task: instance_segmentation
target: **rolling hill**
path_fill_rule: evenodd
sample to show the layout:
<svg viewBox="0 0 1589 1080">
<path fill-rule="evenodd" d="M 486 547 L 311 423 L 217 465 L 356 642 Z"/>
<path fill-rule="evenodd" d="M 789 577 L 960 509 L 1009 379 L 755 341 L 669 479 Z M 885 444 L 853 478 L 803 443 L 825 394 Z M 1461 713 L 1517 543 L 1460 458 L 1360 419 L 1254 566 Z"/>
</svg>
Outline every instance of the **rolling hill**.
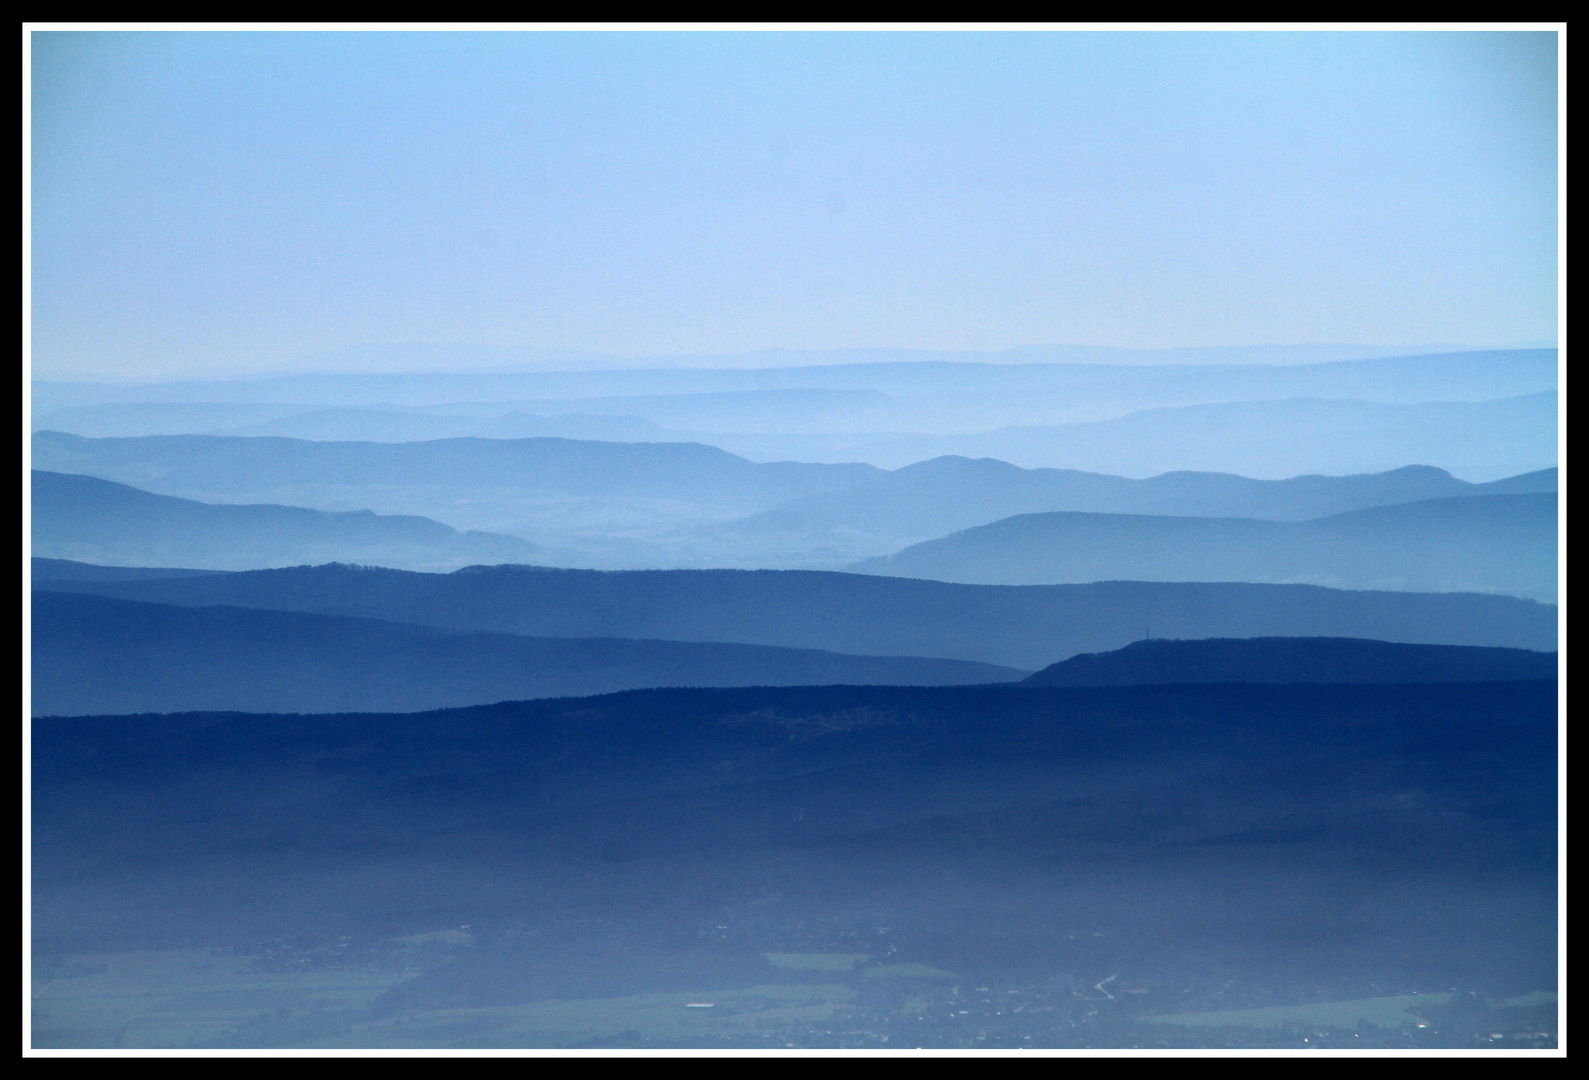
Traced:
<svg viewBox="0 0 1589 1080">
<path fill-rule="evenodd" d="M 1151 476 L 1172 470 L 1223 472 L 1274 479 L 1312 473 L 1340 474 L 1377 473 L 1417 462 L 1433 464 L 1478 479 L 1493 479 L 1554 466 L 1557 462 L 1557 395 L 1553 389 L 1489 401 L 1453 400 L 1410 403 L 1342 399 L 1339 393 L 1319 397 L 1243 400 L 1149 408 L 1110 418 L 1063 424 L 1009 426 L 971 434 L 902 436 L 888 439 L 852 440 L 827 449 L 827 453 L 891 468 L 943 455 L 995 458 L 1028 468 L 1054 467 L 1133 476 Z M 742 454 L 751 447 L 725 439 L 721 444 Z M 777 444 L 784 454 L 799 446 L 798 440 Z M 806 460 L 832 460 L 831 456 L 801 456 Z"/>
<path fill-rule="evenodd" d="M 1241 581 L 1308 583 L 1340 588 L 1496 592 L 1554 602 L 1556 595 L 1557 498 L 1549 493 L 1458 497 L 1370 508 L 1304 522 L 1278 522 L 1243 519 L 1071 513 L 1021 515 L 907 548 L 889 557 L 867 560 L 853 568 L 860 572 L 970 583 L 1019 585 L 1116 580 L 1163 581 Z"/>
<path fill-rule="evenodd" d="M 54 997 L 36 1025 L 46 1045 L 105 1045 L 127 1028 L 128 998 L 141 992 L 172 994 L 159 1034 L 199 1029 L 211 1045 L 405 1046 L 634 1045 L 637 1003 L 676 1017 L 697 1001 L 728 1015 L 675 1037 L 682 1046 L 764 1046 L 826 1029 L 873 1033 L 873 1045 L 973 1045 L 981 1032 L 1084 1047 L 1174 1038 L 1136 1020 L 1153 1013 L 1414 993 L 1474 995 L 1462 1035 L 1487 1040 L 1490 1002 L 1557 985 L 1556 686 L 1544 681 L 1401 686 L 805 687 L 645 691 L 424 713 L 295 716 L 223 713 L 37 719 L 32 722 L 33 961 L 73 991 L 128 951 L 159 962 L 149 977 L 114 982 L 116 1011 L 95 1026 L 90 999 Z M 248 995 L 234 1020 L 184 975 L 218 957 L 237 966 Z M 278 995 L 304 982 L 320 991 L 316 1008 Z M 557 1036 L 529 1024 L 549 1012 L 565 1018 Z M 457 942 L 429 957 L 418 944 Z"/>
<path fill-rule="evenodd" d="M 1206 637 L 1319 636 L 1555 650 L 1556 607 L 1504 596 L 1336 590 L 1304 585 L 1124 582 L 1050 586 L 986 586 L 860 574 L 806 571 L 583 571 L 514 566 L 472 567 L 446 575 L 332 565 L 160 580 L 57 582 L 51 588 L 171 604 L 251 607 L 373 618 L 449 629 L 550 637 L 614 637 L 772 645 L 865 655 L 946 657 L 1034 670 L 1077 653 L 1117 649 L 1144 636 Z"/>
<path fill-rule="evenodd" d="M 39 468 L 87 474 L 185 498 L 249 499 L 267 497 L 305 506 L 363 491 L 419 490 L 454 499 L 466 493 L 525 491 L 537 496 L 592 497 L 626 496 L 749 512 L 807 494 L 852 486 L 879 473 L 872 466 L 751 462 L 710 446 L 684 443 L 610 443 L 551 438 L 505 439 L 462 438 L 414 442 L 326 442 L 270 437 L 183 436 L 89 439 L 53 432 L 37 432 L 33 438 L 34 463 Z"/>
<path fill-rule="evenodd" d="M 1108 653 L 1078 655 L 1052 665 L 1023 680 L 1028 685 L 1057 686 L 1116 686 L 1150 684 L 1254 683 L 1273 684 L 1322 683 L 1364 684 L 1474 682 L 1520 679 L 1555 679 L 1557 654 L 1527 650 L 1397 643 L 1345 638 L 1252 638 L 1188 640 L 1147 639 Z"/>
<path fill-rule="evenodd" d="M 846 535 L 919 541 L 1021 514 L 1059 511 L 1211 517 L 1242 517 L 1272 520 L 1305 520 L 1361 508 L 1463 495 L 1554 492 L 1557 473 L 1552 469 L 1485 484 L 1470 484 L 1432 466 L 1410 466 L 1380 474 L 1345 476 L 1301 476 L 1275 481 L 1217 473 L 1175 472 L 1141 480 L 1061 469 L 1023 469 L 1003 461 L 946 456 L 905 466 L 843 491 L 807 496 L 723 527 L 751 535 L 802 532 L 835 538 Z"/>
<path fill-rule="evenodd" d="M 36 471 L 32 473 L 32 550 L 47 558 L 137 566 L 182 564 L 194 569 L 249 569 L 316 562 L 329 559 L 426 569 L 451 567 L 487 559 L 528 560 L 545 550 L 516 537 L 455 530 L 423 517 L 379 515 L 369 511 L 336 513 L 290 506 L 211 504 L 156 494 L 88 476 Z"/>
<path fill-rule="evenodd" d="M 118 439 L 89 439 L 40 431 L 32 438 L 37 467 L 90 475 L 177 497 L 216 502 L 268 502 L 333 511 L 368 509 L 381 514 L 425 516 L 454 528 L 516 535 L 558 554 L 535 560 L 564 566 L 622 568 L 746 565 L 733 546 L 698 537 L 699 529 L 810 494 L 848 487 L 881 473 L 863 464 L 756 463 L 701 443 L 584 441 L 558 438 L 464 438 L 411 442 L 327 442 L 269 437 L 170 436 Z M 852 561 L 854 556 L 821 560 L 827 567 Z M 698 531 L 680 538 L 682 527 Z"/>
<path fill-rule="evenodd" d="M 752 645 L 587 638 L 557 639 L 447 631 L 366 619 L 228 607 L 195 608 L 35 590 L 32 607 L 32 708 L 35 716 L 208 710 L 306 713 L 414 711 L 521 699 L 583 695 L 654 686 L 726 686 L 818 684 L 948 685 L 1013 681 L 1027 672 L 971 662 L 908 657 L 865 657 Z"/>
<path fill-rule="evenodd" d="M 1115 415 L 1147 407 L 1300 397 L 1350 398 L 1399 403 L 1497 399 L 1553 389 L 1557 382 L 1557 349 L 1468 350 L 1402 355 L 1388 350 L 1354 350 L 1328 347 L 1138 350 L 1037 346 L 995 353 L 931 352 L 909 350 L 773 351 L 744 355 L 738 365 L 718 357 L 710 364 L 615 368 L 463 373 L 457 355 L 418 362 L 414 348 L 390 350 L 373 372 L 368 357 L 356 363 L 366 371 L 120 385 L 42 381 L 34 383 L 34 408 L 41 417 L 55 409 L 126 403 L 254 405 L 288 403 L 325 408 L 435 405 L 452 402 L 490 402 L 794 390 L 874 391 L 905 400 L 942 403 L 950 417 L 975 406 L 978 395 L 992 395 L 1002 413 L 1012 401 L 1046 411 L 1111 409 Z"/>
<path fill-rule="evenodd" d="M 198 576 L 227 572 L 221 571 L 180 568 L 111 566 L 34 556 L 31 560 L 31 579 L 34 587 L 55 582 L 95 582 L 151 580 L 163 578 Z"/>
</svg>

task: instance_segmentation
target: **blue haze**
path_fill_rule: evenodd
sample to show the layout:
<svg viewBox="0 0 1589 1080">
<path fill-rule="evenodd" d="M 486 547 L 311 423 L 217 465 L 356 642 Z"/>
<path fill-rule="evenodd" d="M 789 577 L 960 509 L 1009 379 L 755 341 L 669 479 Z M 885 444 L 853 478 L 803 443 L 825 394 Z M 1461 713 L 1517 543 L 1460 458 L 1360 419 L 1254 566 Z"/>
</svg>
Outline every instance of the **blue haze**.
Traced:
<svg viewBox="0 0 1589 1080">
<path fill-rule="evenodd" d="M 337 350 L 388 343 L 459 342 L 624 356 L 849 347 L 976 349 L 1059 342 L 1139 347 L 1357 342 L 1380 346 L 1553 344 L 1556 324 L 1556 59 L 1553 33 L 156 33 L 43 32 L 33 37 L 35 374 L 126 378 L 284 369 Z"/>
<path fill-rule="evenodd" d="M 40 1048 L 141 1048 L 1554 1048 L 1556 1044 L 1562 363 L 1558 348 L 1557 41 L 1554 32 L 214 32 L 31 31 L 30 703 L 32 1040 Z"/>
</svg>

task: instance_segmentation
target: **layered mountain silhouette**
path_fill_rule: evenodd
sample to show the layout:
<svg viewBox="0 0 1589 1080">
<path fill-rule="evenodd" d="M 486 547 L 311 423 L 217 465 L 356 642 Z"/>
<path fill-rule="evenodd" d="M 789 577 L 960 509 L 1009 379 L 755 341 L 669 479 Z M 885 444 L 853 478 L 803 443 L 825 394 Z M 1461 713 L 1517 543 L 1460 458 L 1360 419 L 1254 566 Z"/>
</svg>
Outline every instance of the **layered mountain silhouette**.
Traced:
<svg viewBox="0 0 1589 1080">
<path fill-rule="evenodd" d="M 679 435 L 638 416 L 565 414 L 549 415 L 518 410 L 494 410 L 484 415 L 456 415 L 374 410 L 330 409 L 309 411 L 235 427 L 216 425 L 206 433 L 245 436 L 278 436 L 309 440 L 401 442 L 467 437 L 500 439 L 555 438 L 616 442 L 639 442 L 680 441 Z M 72 430 L 57 424 L 56 430 Z"/>
<path fill-rule="evenodd" d="M 830 460 L 829 453 L 890 468 L 942 455 L 996 458 L 1026 467 L 1061 467 L 1142 476 L 1178 469 L 1235 473 L 1251 477 L 1278 478 L 1308 473 L 1371 473 L 1397 468 L 1409 462 L 1429 462 L 1470 475 L 1496 477 L 1536 470 L 1556 464 L 1557 397 L 1553 389 L 1491 401 L 1468 400 L 1401 403 L 1341 399 L 1341 395 L 1275 400 L 1245 400 L 1147 409 L 1108 419 L 1063 424 L 1002 427 L 973 434 L 923 435 L 844 443 L 808 460 Z M 776 444 L 785 454 L 797 450 L 800 443 L 786 440 Z M 723 441 L 727 448 L 746 453 L 750 446 Z"/>
<path fill-rule="evenodd" d="M 31 578 L 35 586 L 56 582 L 82 582 L 135 581 L 177 577 L 201 576 L 224 571 L 177 568 L 108 566 L 75 561 L 34 556 L 31 560 Z"/>
<path fill-rule="evenodd" d="M 447 374 L 445 369 L 482 364 L 420 357 L 423 350 L 400 347 L 380 363 L 429 371 L 305 374 L 227 380 L 209 379 L 121 386 L 43 381 L 34 383 L 34 409 L 41 418 L 58 409 L 121 403 L 267 405 L 294 403 L 296 409 L 400 406 L 406 408 L 456 402 L 510 402 L 788 390 L 873 391 L 911 402 L 939 403 L 951 417 L 987 394 L 978 412 L 1005 413 L 1012 404 L 1027 416 L 1032 409 L 1112 410 L 1115 415 L 1147 407 L 1303 397 L 1360 399 L 1380 402 L 1485 401 L 1549 390 L 1557 383 L 1557 349 L 1472 350 L 1404 355 L 1329 347 L 1251 347 L 1228 349 L 1128 350 L 1037 345 L 999 353 L 931 352 L 907 350 L 773 351 L 743 355 L 740 362 L 642 367 Z"/>
<path fill-rule="evenodd" d="M 123 402 L 56 409 L 36 419 L 34 428 L 91 437 L 121 437 L 189 434 L 287 437 L 312 440 L 398 442 L 470 437 L 507 439 L 541 437 L 620 442 L 683 442 L 681 434 L 640 416 L 612 412 L 586 413 L 563 402 L 452 402 L 437 406 L 401 408 L 332 408 L 274 403 L 262 404 Z"/>
<path fill-rule="evenodd" d="M 542 437 L 631 442 L 699 442 L 690 431 L 818 430 L 889 430 L 899 427 L 901 408 L 890 397 L 873 390 L 777 389 L 496 402 L 459 402 L 408 410 L 344 409 L 301 410 L 239 426 L 214 423 L 202 433 L 255 436 L 274 436 L 339 441 L 413 441 L 465 437 L 508 439 Z M 109 405 L 54 412 L 43 419 L 42 428 L 87 434 L 119 434 L 114 426 L 154 422 L 162 416 L 159 403 Z M 203 405 L 188 405 L 190 422 L 204 419 Z M 128 434 L 182 433 L 129 430 Z M 168 427 L 178 414 L 169 414 Z"/>
<path fill-rule="evenodd" d="M 57 431 L 85 437 L 119 437 L 182 434 L 207 434 L 316 411 L 301 405 L 263 402 L 257 403 L 216 402 L 114 401 L 40 409 L 55 396 L 36 384 L 34 390 L 33 431 Z"/>
<path fill-rule="evenodd" d="M 1366 684 L 1470 682 L 1556 678 L 1557 654 L 1529 650 L 1397 643 L 1349 638 L 1266 638 L 1185 640 L 1145 639 L 1112 652 L 1078 655 L 1046 667 L 1023 681 L 1030 686 L 1119 686 L 1145 684 L 1250 683 L 1277 684 L 1320 683 Z"/>
<path fill-rule="evenodd" d="M 33 437 L 37 466 L 96 476 L 163 494 L 211 502 L 266 502 L 334 511 L 365 509 L 382 514 L 424 516 L 454 528 L 521 536 L 547 552 L 533 561 L 576 567 L 625 568 L 765 564 L 755 553 L 744 559 L 734 545 L 678 533 L 768 508 L 804 495 L 843 488 L 881 474 L 873 466 L 789 462 L 757 463 L 699 443 L 605 442 L 550 438 L 501 439 L 467 438 L 409 442 L 325 442 L 267 437 L 172 436 L 120 439 L 88 439 L 41 431 Z M 842 565 L 869 551 L 816 560 L 825 568 Z M 783 564 L 812 561 L 797 554 Z"/>
<path fill-rule="evenodd" d="M 523 491 L 539 496 L 592 497 L 629 496 L 750 512 L 811 493 L 848 487 L 879 474 L 879 469 L 857 464 L 754 463 L 712 447 L 685 443 L 610 443 L 551 438 L 509 439 L 447 439 L 417 442 L 326 442 L 268 437 L 178 436 L 90 439 L 53 432 L 37 432 L 32 439 L 36 467 L 91 475 L 186 498 L 281 498 L 292 492 L 291 504 L 309 505 L 347 493 L 399 489 L 428 489 L 454 499 L 465 493 Z"/>
<path fill-rule="evenodd" d="M 987 356 L 878 350 L 847 353 L 889 362 L 810 362 L 816 354 L 771 353 L 745 357 L 757 367 L 666 368 L 477 374 L 329 374 L 126 386 L 40 382 L 34 385 L 35 414 L 41 427 L 97 436 L 228 432 L 347 441 L 554 436 L 575 439 L 706 444 L 762 462 L 862 462 L 890 469 L 946 454 L 1004 459 L 1022 467 L 1068 468 L 1141 477 L 1185 468 L 1273 478 L 1309 473 L 1373 473 L 1423 461 L 1481 480 L 1555 465 L 1555 349 L 1480 351 L 1299 363 L 1276 358 L 1332 355 L 1330 349 L 1169 350 L 1152 356 L 1097 349 L 1035 348 Z M 39 459 L 39 465 L 139 484 L 146 477 Z M 155 487 L 164 493 L 204 498 L 213 490 Z M 777 498 L 734 506 L 745 514 L 776 505 Z M 272 492 L 249 497 L 293 503 L 311 500 Z M 437 516 L 430 507 L 375 507 Z M 1210 364 L 1216 353 L 1236 362 Z"/>
<path fill-rule="evenodd" d="M 447 574 L 330 565 L 144 581 L 58 581 L 51 588 L 169 604 L 248 607 L 374 618 L 450 629 L 551 637 L 614 637 L 771 645 L 875 656 L 945 657 L 1034 670 L 1077 653 L 1117 649 L 1145 635 L 1190 638 L 1286 636 L 1371 638 L 1388 641 L 1556 649 L 1556 607 L 1506 596 L 1337 590 L 1303 585 L 1129 582 L 1008 587 L 817 571 L 583 571 L 516 566 L 474 567 Z"/>
<path fill-rule="evenodd" d="M 34 591 L 32 611 L 32 707 L 34 716 L 215 710 L 300 713 L 411 711 L 520 699 L 582 695 L 653 686 L 723 686 L 821 684 L 944 685 L 1013 681 L 1027 672 L 973 662 L 907 657 L 867 657 L 753 645 L 588 638 L 558 639 L 446 631 L 374 620 L 255 609 L 154 604 L 83 594 Z"/>
<path fill-rule="evenodd" d="M 843 491 L 808 496 L 736 522 L 733 528 L 748 534 L 804 532 L 926 539 L 1020 514 L 1061 511 L 1212 517 L 1242 517 L 1295 522 L 1368 507 L 1467 495 L 1555 492 L 1556 472 L 1553 468 L 1485 484 L 1467 483 L 1436 467 L 1410 466 L 1379 474 L 1347 476 L 1300 476 L 1276 482 L 1220 473 L 1174 472 L 1142 480 L 1072 470 L 1024 469 L 999 460 L 947 456 L 908 465 Z"/>
<path fill-rule="evenodd" d="M 1437 499 L 1359 510 L 1305 522 L 1278 522 L 1243 519 L 1071 513 L 1021 515 L 910 547 L 898 553 L 858 564 L 857 571 L 959 582 L 1014 585 L 1108 580 L 1305 582 L 1340 588 L 1499 592 L 1553 602 L 1556 595 L 1557 499 L 1550 494 L 1506 494 Z"/>
<path fill-rule="evenodd" d="M 35 470 L 32 474 L 32 550 L 47 558 L 128 565 L 163 566 L 175 563 L 198 569 L 242 569 L 334 559 L 415 568 L 453 567 L 483 559 L 532 559 L 544 549 L 516 537 L 456 530 L 424 517 L 379 515 L 369 511 L 336 513 L 282 505 L 219 505 L 160 495 L 97 478 Z"/>
<path fill-rule="evenodd" d="M 515 408 L 542 415 L 575 414 L 642 417 L 672 430 L 777 431 L 888 430 L 895 426 L 900 408 L 893 398 L 876 390 L 809 388 L 766 389 L 537 400 L 513 403 Z"/>
</svg>

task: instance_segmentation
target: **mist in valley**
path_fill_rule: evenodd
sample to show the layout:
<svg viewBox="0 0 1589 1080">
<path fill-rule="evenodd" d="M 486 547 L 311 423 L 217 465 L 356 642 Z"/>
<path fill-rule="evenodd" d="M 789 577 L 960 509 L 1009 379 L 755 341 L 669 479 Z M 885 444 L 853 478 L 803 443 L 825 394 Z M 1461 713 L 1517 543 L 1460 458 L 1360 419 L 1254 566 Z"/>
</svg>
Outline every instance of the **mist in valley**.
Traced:
<svg viewBox="0 0 1589 1080">
<path fill-rule="evenodd" d="M 538 1053 L 1243 1050 L 1561 1052 L 1560 892 L 1565 358 L 1558 348 L 1556 30 L 895 32 L 628 31 L 100 30 L 29 26 L 31 334 L 25 359 L 28 1054 L 373 1050 Z"/>
</svg>

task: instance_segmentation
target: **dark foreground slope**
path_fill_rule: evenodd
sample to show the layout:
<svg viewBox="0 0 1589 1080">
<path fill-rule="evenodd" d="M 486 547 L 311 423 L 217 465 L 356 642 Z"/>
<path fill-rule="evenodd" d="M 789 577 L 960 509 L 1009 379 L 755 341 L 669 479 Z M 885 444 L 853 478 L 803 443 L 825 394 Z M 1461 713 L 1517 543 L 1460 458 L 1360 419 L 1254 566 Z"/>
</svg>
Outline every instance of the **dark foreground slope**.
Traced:
<svg viewBox="0 0 1589 1080">
<path fill-rule="evenodd" d="M 161 495 L 90 476 L 36 471 L 32 473 L 32 550 L 50 558 L 138 566 L 182 566 L 213 569 L 249 569 L 334 559 L 422 569 L 455 568 L 461 563 L 493 559 L 531 560 L 545 550 L 517 537 L 472 531 L 463 533 L 425 517 L 354 512 L 330 512 L 295 506 L 214 504 Z"/>
<path fill-rule="evenodd" d="M 827 684 L 937 685 L 1010 682 L 1026 672 L 974 662 L 907 657 L 866 657 L 752 645 L 589 638 L 563 639 L 457 632 L 367 619 L 228 607 L 196 608 L 129 601 L 91 595 L 37 591 L 33 592 L 32 709 L 34 715 L 189 711 L 211 709 L 265 712 L 411 711 L 521 699 L 603 693 L 644 687 Z"/>
<path fill-rule="evenodd" d="M 1245 519 L 1073 513 L 1026 514 L 910 547 L 892 556 L 857 564 L 865 572 L 987 584 L 1036 584 L 1109 580 L 1302 582 L 1340 588 L 1384 588 L 1426 591 L 1481 591 L 1507 593 L 1553 603 L 1556 597 L 1557 498 L 1552 494 L 1504 494 L 1437 499 L 1359 510 L 1304 522 L 1280 522 Z"/>
<path fill-rule="evenodd" d="M 409 1046 L 616 1045 L 1149 1045 L 1310 1044 L 1470 1045 L 1504 1029 L 1483 1008 L 1555 986 L 1555 686 L 1524 682 L 1452 686 L 811 688 L 651 691 L 410 715 L 270 716 L 219 714 L 34 720 L 33 917 L 36 969 L 60 974 L 36 999 L 40 1044 Z M 1215 1033 L 1144 1022 L 1144 1016 L 1425 993 L 1425 1028 Z M 158 1014 L 139 1014 L 132 973 L 163 971 Z M 232 971 L 251 997 L 227 998 L 212 973 Z M 1434 1008 L 1466 994 L 1478 1017 Z M 205 978 L 212 993 L 172 996 Z"/>
<path fill-rule="evenodd" d="M 1189 640 L 1147 639 L 1108 653 L 1078 655 L 1051 665 L 1023 681 L 1030 686 L 1117 686 L 1149 684 L 1252 683 L 1271 684 L 1306 683 L 1368 684 L 1469 682 L 1556 678 L 1557 654 L 1516 649 L 1410 644 L 1346 638 L 1252 638 Z"/>
<path fill-rule="evenodd" d="M 1556 608 L 1531 601 L 1497 596 L 1340 591 L 1302 585 L 1122 582 L 1040 587 L 983 586 L 817 571 L 581 571 L 512 566 L 474 567 L 446 575 L 341 566 L 319 566 L 158 581 L 55 583 L 52 588 L 173 604 L 255 607 L 374 618 L 453 629 L 558 637 L 610 637 L 746 643 L 870 655 L 948 657 L 1034 670 L 1077 653 L 1115 649 L 1146 636 L 1181 637 L 1326 636 L 1555 650 Z"/>
</svg>

